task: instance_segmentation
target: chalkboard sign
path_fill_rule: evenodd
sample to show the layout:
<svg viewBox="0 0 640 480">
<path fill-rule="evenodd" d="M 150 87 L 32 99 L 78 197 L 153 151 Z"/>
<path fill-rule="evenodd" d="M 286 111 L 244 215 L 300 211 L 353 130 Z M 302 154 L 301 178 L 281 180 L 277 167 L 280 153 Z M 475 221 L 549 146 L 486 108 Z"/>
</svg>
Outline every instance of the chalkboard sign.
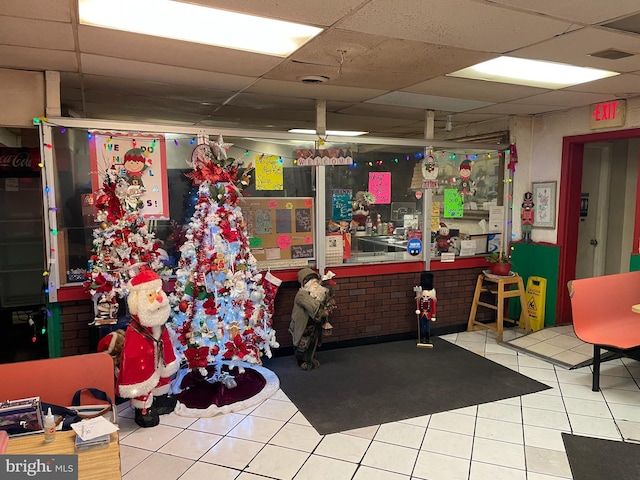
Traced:
<svg viewBox="0 0 640 480">
<path fill-rule="evenodd" d="M 247 227 L 247 233 L 249 237 L 249 246 L 260 267 L 297 266 L 307 265 L 309 260 L 315 259 L 314 238 L 314 205 L 313 198 L 304 197 L 300 198 L 294 197 L 244 197 L 241 201 L 241 206 Z"/>
<path fill-rule="evenodd" d="M 334 190 L 332 194 L 332 215 L 331 219 L 338 222 L 341 221 L 347 221 L 352 219 L 352 190 L 348 189 L 349 190 Z"/>
</svg>

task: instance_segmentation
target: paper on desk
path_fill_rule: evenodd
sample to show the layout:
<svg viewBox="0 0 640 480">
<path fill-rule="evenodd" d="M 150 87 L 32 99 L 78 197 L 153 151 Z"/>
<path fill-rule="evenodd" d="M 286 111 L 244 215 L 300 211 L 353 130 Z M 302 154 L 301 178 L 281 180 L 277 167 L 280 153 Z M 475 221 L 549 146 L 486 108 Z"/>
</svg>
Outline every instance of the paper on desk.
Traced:
<svg viewBox="0 0 640 480">
<path fill-rule="evenodd" d="M 103 417 L 101 416 L 95 418 L 82 420 L 71 425 L 72 428 L 82 440 L 88 440 L 115 432 L 118 430 L 118 426 L 112 423 Z"/>
</svg>

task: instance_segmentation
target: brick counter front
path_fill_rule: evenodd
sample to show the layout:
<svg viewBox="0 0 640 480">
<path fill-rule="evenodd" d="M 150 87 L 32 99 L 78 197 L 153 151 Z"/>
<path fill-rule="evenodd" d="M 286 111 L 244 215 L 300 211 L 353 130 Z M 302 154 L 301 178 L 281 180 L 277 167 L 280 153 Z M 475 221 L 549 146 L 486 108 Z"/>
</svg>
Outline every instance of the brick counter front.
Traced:
<svg viewBox="0 0 640 480">
<path fill-rule="evenodd" d="M 417 321 L 415 313 L 415 295 L 412 288 L 420 283 L 420 272 L 351 277 L 336 277 L 335 295 L 338 308 L 333 313 L 330 320 L 334 328 L 331 336 L 325 338 L 325 344 L 369 340 L 374 341 L 378 337 L 417 334 Z M 434 270 L 434 286 L 437 292 L 437 320 L 432 326 L 432 335 L 461 331 L 466 329 L 477 277 L 483 268 L 468 268 L 455 270 Z M 61 356 L 89 353 L 93 350 L 90 331 L 93 327 L 88 324 L 93 321 L 93 305 L 90 299 L 61 302 Z M 292 347 L 291 336 L 288 331 L 294 297 L 299 288 L 297 280 L 281 284 L 276 296 L 273 323 L 278 341 L 283 348 Z M 478 311 L 478 319 L 492 318 L 492 312 Z"/>
</svg>

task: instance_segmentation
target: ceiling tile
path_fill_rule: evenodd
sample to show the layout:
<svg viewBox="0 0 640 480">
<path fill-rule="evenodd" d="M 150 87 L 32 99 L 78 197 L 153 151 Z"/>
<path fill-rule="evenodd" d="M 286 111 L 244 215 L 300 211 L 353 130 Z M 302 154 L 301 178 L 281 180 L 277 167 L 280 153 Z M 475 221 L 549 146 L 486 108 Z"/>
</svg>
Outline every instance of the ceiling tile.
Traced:
<svg viewBox="0 0 640 480">
<path fill-rule="evenodd" d="M 559 106 L 564 108 L 581 106 L 615 99 L 613 95 L 593 93 L 586 93 L 562 90 L 558 90 L 530 97 L 513 103 L 533 105 Z"/>
<path fill-rule="evenodd" d="M 120 77 L 139 80 L 154 81 L 160 79 L 167 83 L 174 83 L 179 85 L 204 87 L 214 85 L 223 90 L 240 90 L 251 84 L 255 79 L 248 77 L 183 68 L 144 62 L 87 54 L 83 54 L 81 58 L 83 72 L 98 75 Z"/>
<path fill-rule="evenodd" d="M 551 112 L 559 110 L 565 110 L 569 107 L 560 106 L 542 105 L 529 105 L 513 103 L 501 103 L 475 110 L 473 113 L 493 114 L 502 115 L 534 115 Z"/>
<path fill-rule="evenodd" d="M 379 116 L 403 119 L 411 121 L 424 121 L 425 117 L 425 109 L 421 108 L 409 108 L 390 105 L 382 105 L 371 103 L 360 103 L 340 110 L 340 113 L 351 115 L 374 116 Z"/>
<path fill-rule="evenodd" d="M 455 112 L 471 110 L 489 105 L 491 102 L 486 102 L 446 97 L 442 97 L 403 92 L 391 92 L 367 101 L 367 103 L 401 106 L 434 110 L 447 110 Z"/>
<path fill-rule="evenodd" d="M 47 20 L 65 22 L 70 22 L 70 15 L 69 6 L 70 2 L 67 0 L 2 0 L 2 14 L 7 16 Z"/>
<path fill-rule="evenodd" d="M 640 76 L 632 74 L 622 74 L 617 76 L 569 87 L 565 90 L 570 91 L 608 94 L 613 94 L 619 97 L 627 97 L 640 94 Z"/>
<path fill-rule="evenodd" d="M 0 15 L 0 44 L 45 48 L 55 50 L 73 50 L 75 48 L 71 24 L 65 23 L 19 18 L 11 17 Z"/>
<path fill-rule="evenodd" d="M 0 66 L 11 68 L 19 68 L 43 71 L 46 70 L 69 71 L 74 72 L 78 71 L 75 52 L 71 52 L 38 48 L 11 46 L 0 45 Z"/>
<path fill-rule="evenodd" d="M 396 0 L 392 2 L 385 0 L 372 0 L 354 14 L 345 18 L 336 24 L 337 28 L 425 42 L 463 48 L 470 48 L 487 52 L 504 53 L 545 39 L 573 28 L 571 24 L 538 15 L 524 13 L 470 0 Z M 514 31 L 513 25 L 517 25 L 517 35 Z"/>
<path fill-rule="evenodd" d="M 630 35 L 603 29 L 587 27 L 544 41 L 532 46 L 520 49 L 509 54 L 513 56 L 572 64 L 573 65 L 604 69 L 619 72 L 628 72 L 640 69 L 640 35 Z M 609 48 L 635 53 L 636 55 L 616 60 L 611 60 L 595 57 L 588 55 Z"/>
<path fill-rule="evenodd" d="M 443 76 L 441 76 L 403 89 L 403 91 L 414 93 L 436 96 L 462 98 L 495 103 L 500 102 L 509 101 L 545 92 L 550 90 L 524 86 L 505 84 L 498 84 L 486 81 Z"/>
<path fill-rule="evenodd" d="M 243 92 L 248 93 L 252 93 L 282 96 L 342 101 L 363 101 L 384 94 L 385 90 L 378 89 L 335 86 L 324 84 L 305 84 L 301 82 L 291 82 L 265 79 L 261 79 Z"/>
<path fill-rule="evenodd" d="M 110 57 L 116 56 L 120 58 L 164 65 L 169 65 L 205 71 L 209 71 L 248 76 L 261 76 L 282 62 L 282 58 L 271 56 L 169 39 L 80 25 L 78 29 L 79 43 L 82 52 Z"/>
<path fill-rule="evenodd" d="M 630 14 L 638 11 L 639 7 L 637 0 L 620 0 L 605 2 L 598 0 L 537 0 L 533 2 L 530 0 L 492 0 L 493 3 L 516 8 L 545 15 L 586 24 L 593 24 L 603 22 L 607 20 Z"/>
</svg>

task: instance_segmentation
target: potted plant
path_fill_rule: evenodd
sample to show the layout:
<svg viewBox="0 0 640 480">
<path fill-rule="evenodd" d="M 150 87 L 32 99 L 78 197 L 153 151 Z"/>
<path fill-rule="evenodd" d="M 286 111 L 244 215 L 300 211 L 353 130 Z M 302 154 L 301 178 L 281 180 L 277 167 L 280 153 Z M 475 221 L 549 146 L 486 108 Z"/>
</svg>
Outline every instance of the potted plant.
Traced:
<svg viewBox="0 0 640 480">
<path fill-rule="evenodd" d="M 489 267 L 490 273 L 500 276 L 506 276 L 510 274 L 511 268 L 511 262 L 509 257 L 506 253 L 501 251 L 497 251 L 484 258 L 489 262 Z"/>
</svg>

